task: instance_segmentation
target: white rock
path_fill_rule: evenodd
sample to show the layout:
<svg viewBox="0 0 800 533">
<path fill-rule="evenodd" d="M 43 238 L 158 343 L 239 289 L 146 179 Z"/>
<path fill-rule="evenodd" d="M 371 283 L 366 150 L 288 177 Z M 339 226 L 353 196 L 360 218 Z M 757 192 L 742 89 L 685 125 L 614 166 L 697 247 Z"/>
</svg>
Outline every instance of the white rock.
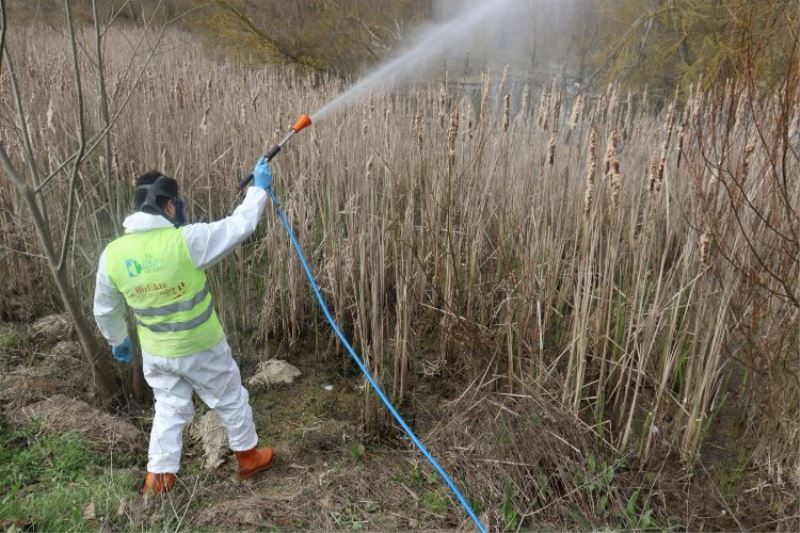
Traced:
<svg viewBox="0 0 800 533">
<path fill-rule="evenodd" d="M 282 383 L 289 384 L 293 382 L 295 378 L 301 375 L 300 370 L 283 360 L 273 359 L 260 363 L 255 374 L 247 380 L 248 385 L 255 386 L 263 385 L 268 386 Z"/>
</svg>

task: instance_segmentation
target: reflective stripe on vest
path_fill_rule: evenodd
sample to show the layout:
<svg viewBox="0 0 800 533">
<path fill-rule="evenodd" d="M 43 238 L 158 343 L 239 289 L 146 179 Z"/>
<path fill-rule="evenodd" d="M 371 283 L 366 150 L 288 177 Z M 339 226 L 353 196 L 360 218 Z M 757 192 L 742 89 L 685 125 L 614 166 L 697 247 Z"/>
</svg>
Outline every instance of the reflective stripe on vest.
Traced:
<svg viewBox="0 0 800 533">
<path fill-rule="evenodd" d="M 137 324 L 154 332 L 177 332 L 190 330 L 195 328 L 206 322 L 211 316 L 214 310 L 212 301 L 211 301 L 205 311 L 200 315 L 195 318 L 188 321 L 171 323 L 146 324 L 137 318 Z"/>
<path fill-rule="evenodd" d="M 214 309 L 212 298 L 204 271 L 195 267 L 182 230 L 168 227 L 141 232 L 127 234 L 111 242 L 106 249 L 105 269 L 108 276 L 122 294 L 135 316 L 139 338 L 143 351 L 151 355 L 166 357 L 180 357 L 210 349 L 223 339 L 224 333 Z"/>
</svg>

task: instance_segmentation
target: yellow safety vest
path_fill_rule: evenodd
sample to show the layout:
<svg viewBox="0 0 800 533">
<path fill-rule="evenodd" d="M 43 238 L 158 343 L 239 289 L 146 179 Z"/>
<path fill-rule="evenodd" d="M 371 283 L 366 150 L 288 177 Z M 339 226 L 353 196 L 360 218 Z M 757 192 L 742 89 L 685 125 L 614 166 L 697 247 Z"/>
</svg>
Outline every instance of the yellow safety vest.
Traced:
<svg viewBox="0 0 800 533">
<path fill-rule="evenodd" d="M 215 312 L 205 272 L 194 266 L 182 229 L 164 228 L 127 234 L 111 242 L 106 248 L 105 267 L 108 277 L 124 296 L 136 319 L 138 335 L 143 351 L 149 354 L 164 357 L 181 357 L 209 349 L 222 340 L 224 332 Z"/>
</svg>

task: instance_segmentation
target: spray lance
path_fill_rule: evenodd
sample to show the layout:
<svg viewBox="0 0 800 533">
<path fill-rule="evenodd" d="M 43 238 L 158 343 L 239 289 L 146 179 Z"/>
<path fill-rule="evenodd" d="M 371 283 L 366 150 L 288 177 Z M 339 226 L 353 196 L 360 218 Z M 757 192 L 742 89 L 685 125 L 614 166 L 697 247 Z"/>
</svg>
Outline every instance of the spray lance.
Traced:
<svg viewBox="0 0 800 533">
<path fill-rule="evenodd" d="M 476 526 L 480 533 L 486 533 L 486 528 L 474 511 L 469 502 L 457 487 L 451 478 L 424 445 L 400 414 L 377 382 L 356 351 L 337 324 L 326 303 L 297 238 L 287 218 L 273 189 L 269 187 L 267 191 L 280 219 L 298 256 L 311 288 L 324 315 L 335 335 L 346 349 L 372 388 L 394 419 L 431 465 L 439 474 Z M 312 124 L 312 120 L 310 116 L 303 114 L 285 136 L 264 155 L 265 159 L 269 162 L 280 152 L 282 148 L 294 135 Z M 239 186 L 243 190 L 255 176 L 251 175 L 240 181 Z"/>
<path fill-rule="evenodd" d="M 311 117 L 305 114 L 302 114 L 293 126 L 279 142 L 270 148 L 264 156 L 267 162 L 270 162 L 281 150 L 286 143 L 297 133 L 311 125 L 312 123 Z M 244 189 L 252 180 L 254 176 L 251 174 L 240 181 L 239 186 L 240 189 Z"/>
</svg>

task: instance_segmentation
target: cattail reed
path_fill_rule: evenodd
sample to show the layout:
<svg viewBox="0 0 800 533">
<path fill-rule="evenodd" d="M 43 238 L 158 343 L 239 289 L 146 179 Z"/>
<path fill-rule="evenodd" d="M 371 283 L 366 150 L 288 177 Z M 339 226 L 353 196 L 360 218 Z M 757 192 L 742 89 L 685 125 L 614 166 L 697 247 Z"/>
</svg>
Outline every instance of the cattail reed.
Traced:
<svg viewBox="0 0 800 533">
<path fill-rule="evenodd" d="M 616 119 L 616 115 L 619 102 L 619 97 L 617 83 L 609 84 L 609 91 L 607 113 L 606 118 L 608 127 L 614 127 Z"/>
<path fill-rule="evenodd" d="M 555 137 L 557 136 L 559 129 L 562 99 L 562 93 L 560 87 L 555 87 L 555 81 L 554 86 L 552 93 L 552 107 L 551 111 L 553 135 Z"/>
<path fill-rule="evenodd" d="M 506 92 L 509 77 L 510 65 L 508 64 L 504 67 L 499 88 L 499 94 L 502 94 Z"/>
<path fill-rule="evenodd" d="M 649 169 L 649 192 L 652 194 L 659 194 L 661 187 L 661 182 L 659 176 L 659 158 L 652 157 Z"/>
<path fill-rule="evenodd" d="M 422 154 L 423 143 L 422 120 L 421 110 L 418 110 L 414 118 L 413 130 L 414 130 L 418 152 L 418 153 Z"/>
<path fill-rule="evenodd" d="M 681 124 L 678 129 L 677 138 L 677 146 L 676 150 L 677 154 L 676 165 L 676 169 L 680 169 L 683 153 L 684 144 L 685 128 L 684 124 Z"/>
<path fill-rule="evenodd" d="M 547 89 L 543 89 L 541 96 L 537 114 L 537 122 L 539 126 L 543 131 L 547 131 L 547 120 L 549 105 L 549 94 Z"/>
<path fill-rule="evenodd" d="M 365 169 L 365 177 L 367 181 L 370 181 L 373 176 L 374 159 L 374 155 L 370 155 L 366 162 Z"/>
<path fill-rule="evenodd" d="M 757 344 L 786 358 L 788 309 L 780 298 L 750 301 L 752 283 L 767 283 L 769 290 L 785 290 L 767 276 L 739 274 L 732 262 L 752 268 L 756 251 L 772 273 L 796 275 L 796 249 L 777 235 L 792 236 L 793 218 L 778 216 L 787 199 L 792 208 L 799 196 L 795 155 L 787 154 L 785 196 L 770 173 L 772 147 L 782 147 L 788 125 L 790 143 L 797 141 L 797 94 L 791 114 L 778 118 L 781 102 L 757 98 L 739 86 L 727 92 L 743 100 L 722 104 L 720 92 L 706 93 L 696 83 L 687 102 L 658 113 L 637 93 L 618 104 L 621 88 L 613 85 L 598 98 L 574 97 L 565 131 L 559 132 L 564 93 L 549 83 L 538 100 L 523 91 L 519 114 L 512 106 L 512 78 L 506 70 L 498 86 L 486 71 L 478 102 L 440 85 L 399 88 L 388 97 L 380 93 L 295 138 L 276 164 L 277 193 L 286 196 L 285 207 L 341 325 L 354 332 L 382 384 L 395 382 L 397 397 L 410 397 L 430 347 L 447 357 L 435 365 L 456 393 L 477 378 L 504 370 L 491 356 L 504 352 L 515 377 L 567 394 L 563 408 L 603 426 L 602 438 L 627 453 L 658 424 L 665 447 L 690 460 L 704 444 L 714 406 L 731 368 L 727 351 L 748 335 L 734 309 L 753 310 L 752 328 Z M 249 171 L 247 159 L 281 136 L 295 111 L 320 106 L 340 92 L 342 82 L 270 69 L 223 67 L 201 55 L 186 57 L 155 56 L 159 77 L 145 75 L 115 129 L 111 167 L 116 206 L 129 205 L 131 179 L 147 168 L 162 165 L 185 182 L 204 177 L 192 191 L 192 214 L 211 221 L 226 216 L 236 199 L 226 176 Z M 270 209 L 267 224 L 235 257 L 216 266 L 212 281 L 221 320 L 234 336 L 254 301 L 261 305 L 253 334 L 240 335 L 242 359 L 252 362 L 268 339 L 290 351 L 306 332 L 319 338 L 319 358 L 329 358 L 326 343 L 336 344 L 319 322 L 302 273 Z M 76 110 L 73 98 L 57 98 L 47 84 L 20 68 L 20 80 L 31 96 L 31 133 L 45 141 L 40 170 L 53 172 L 76 147 L 70 119 Z M 97 253 L 115 229 L 101 227 L 109 205 L 105 194 L 86 194 L 75 227 L 75 252 L 68 250 L 71 282 L 88 310 Z M 42 253 L 33 242 L 22 248 L 7 239 L 32 219 L 4 188 L 0 208 L 9 215 L 0 224 L 0 249 Z M 57 293 L 46 264 L 11 253 L 0 261 L 0 279 L 16 282 L 10 265 L 26 264 L 49 297 Z M 57 177 L 42 192 L 55 222 L 66 217 L 67 180 Z M 0 133 L 13 161 L 24 161 L 25 147 L 11 120 L 0 123 Z M 740 402 L 755 425 L 762 418 L 760 390 L 747 380 Z M 81 166 L 81 185 L 103 182 L 95 154 Z M 108 80 L 119 80 L 119 96 L 129 94 L 122 61 L 112 63 Z M 36 52 L 57 66 L 64 62 L 57 47 L 31 47 L 28 63 Z M 705 182 L 721 166 L 734 194 Z M 665 165 L 674 128 L 677 132 L 678 171 Z M 261 105 L 262 130 L 250 135 L 257 97 L 271 105 Z M 86 111 L 93 133 L 103 128 L 99 114 Z M 13 108 L 6 75 L 0 95 Z M 383 333 L 389 324 L 399 325 L 395 339 Z M 705 266 L 715 266 L 714 276 L 696 276 Z M 763 220 L 747 209 L 750 202 L 761 210 Z M 752 434 L 776 434 L 761 425 Z M 559 148 L 572 132 L 569 151 Z M 756 123 L 765 139 L 752 137 Z M 87 84 L 91 106 L 96 90 Z M 747 243 L 742 227 L 756 237 Z M 653 412 L 648 423 L 638 415 Z M 540 371 L 527 372 L 532 361 Z M 265 276 L 247 275 L 256 268 Z"/>
<path fill-rule="evenodd" d="M 523 89 L 521 97 L 520 108 L 519 114 L 517 115 L 517 119 L 523 121 L 527 120 L 529 112 L 530 106 L 530 87 L 527 83 Z"/>
<path fill-rule="evenodd" d="M 626 105 L 625 117 L 623 123 L 623 135 L 626 140 L 631 134 L 631 126 L 633 118 L 633 99 L 631 90 L 628 90 L 627 94 Z"/>
<path fill-rule="evenodd" d="M 506 94 L 503 100 L 503 118 L 502 127 L 504 132 L 508 132 L 509 127 L 510 123 L 510 95 Z"/>
<path fill-rule="evenodd" d="M 596 128 L 592 125 L 589 138 L 589 151 L 586 172 L 586 186 L 584 200 L 584 217 L 588 218 L 591 211 L 594 199 L 595 177 L 597 163 L 596 158 L 596 154 L 597 132 Z"/>
<path fill-rule="evenodd" d="M 616 212 L 619 208 L 619 198 L 621 186 L 621 175 L 617 164 L 616 168 L 612 167 L 609 187 L 611 196 L 612 206 Z"/>
<path fill-rule="evenodd" d="M 443 88 L 439 95 L 438 108 L 438 116 L 439 124 L 441 129 L 445 129 L 446 124 L 447 104 L 447 95 L 446 88 Z"/>
<path fill-rule="evenodd" d="M 448 159 L 450 170 L 455 166 L 456 150 L 456 142 L 458 137 L 459 121 L 459 113 L 455 111 L 451 113 L 450 120 L 450 124 L 447 133 Z"/>
<path fill-rule="evenodd" d="M 709 252 L 710 248 L 711 238 L 709 231 L 705 230 L 702 234 L 700 240 L 700 260 L 703 265 L 707 265 L 709 260 Z"/>
<path fill-rule="evenodd" d="M 751 158 L 753 153 L 755 149 L 755 143 L 751 142 L 745 146 L 743 155 L 742 168 L 740 182 L 742 184 L 746 182 L 750 171 Z"/>
<path fill-rule="evenodd" d="M 616 130 L 612 130 L 608 137 L 604 161 L 604 178 L 606 178 L 613 172 L 619 172 L 618 146 L 619 140 L 618 135 Z"/>
<path fill-rule="evenodd" d="M 583 114 L 585 102 L 584 96 L 581 94 L 575 98 L 572 108 L 572 110 L 569 122 L 569 127 L 571 131 L 576 128 L 579 120 Z"/>
</svg>

